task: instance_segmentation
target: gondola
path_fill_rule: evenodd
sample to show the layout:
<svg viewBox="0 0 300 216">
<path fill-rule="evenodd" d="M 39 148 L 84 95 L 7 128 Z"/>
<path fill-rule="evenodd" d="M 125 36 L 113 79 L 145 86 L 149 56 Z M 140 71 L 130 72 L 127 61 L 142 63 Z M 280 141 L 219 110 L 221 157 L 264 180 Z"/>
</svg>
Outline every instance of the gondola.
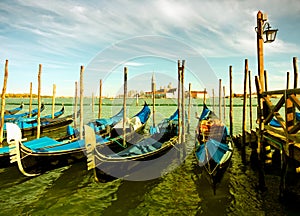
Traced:
<svg viewBox="0 0 300 216">
<path fill-rule="evenodd" d="M 90 122 L 89 125 L 94 125 L 95 131 L 97 131 L 98 136 L 99 135 L 106 134 L 106 130 L 105 129 L 110 127 L 114 125 L 118 122 L 120 121 L 123 116 L 123 108 L 119 113 L 115 115 L 110 118 L 105 118 L 97 119 L 93 122 Z M 72 141 L 76 141 L 76 136 L 78 139 L 79 132 L 72 127 L 72 126 L 68 125 L 67 128 L 67 134 L 64 136 L 56 140 L 54 139 L 48 138 L 44 138 L 44 140 L 48 140 L 49 142 L 45 144 L 50 145 L 52 145 L 52 143 L 56 143 L 56 141 L 61 142 L 67 143 L 71 143 Z M 9 148 L 8 146 L 4 146 L 0 148 L 0 167 L 6 167 L 10 165 L 9 158 Z M 27 140 L 33 137 L 34 136 L 26 136 Z M 76 145 L 81 143 L 74 143 L 70 145 L 73 145 L 76 147 Z M 74 114 L 67 117 L 73 117 L 74 119 Z M 57 112 L 55 116 L 58 116 L 58 112 Z M 21 129 L 20 128 L 15 130 L 17 131 Z M 60 112 L 65 110 L 61 109 Z M 79 112 L 78 110 L 77 114 L 78 116 Z M 29 145 L 28 141 L 26 145 Z M 12 135 L 8 135 L 11 136 L 12 138 Z M 12 131 L 11 134 L 13 133 Z M 34 143 L 36 142 L 31 142 Z"/>
<path fill-rule="evenodd" d="M 20 106 L 9 110 L 5 110 L 4 113 L 4 115 L 13 115 L 17 113 L 23 109 L 24 105 L 22 102 Z"/>
<path fill-rule="evenodd" d="M 22 134 L 20 128 L 15 124 L 11 123 L 7 123 L 7 139 L 10 147 L 11 163 L 17 162 L 19 169 L 24 175 L 29 176 L 35 176 L 40 174 L 46 171 L 51 169 L 69 164 L 84 159 L 86 154 L 85 147 L 84 139 L 79 139 L 77 135 L 71 134 L 69 136 L 62 139 L 55 140 L 46 136 L 39 139 L 32 140 L 27 142 L 22 138 Z M 99 126 L 105 128 L 111 124 L 115 124 L 115 121 L 111 121 L 108 119 L 104 120 L 104 119 L 98 121 L 104 123 L 105 121 L 107 125 L 103 125 Z M 97 142 L 103 144 L 108 140 L 101 137 L 101 133 L 97 133 Z"/>
<path fill-rule="evenodd" d="M 64 113 L 64 105 L 60 110 L 54 113 L 54 118 L 52 118 L 52 114 L 46 115 L 41 117 L 40 120 L 40 129 L 41 134 L 45 132 L 60 130 L 67 127 L 67 125 L 71 124 L 73 122 L 73 118 L 72 115 L 64 116 L 66 117 L 61 117 Z M 22 132 L 23 138 L 25 135 L 29 140 L 29 136 L 36 136 L 38 123 L 36 117 L 31 117 L 33 118 L 20 118 L 12 122 L 18 125 Z M 4 131 L 6 131 L 6 127 L 4 125 Z"/>
<path fill-rule="evenodd" d="M 125 120 L 125 128 L 123 131 L 123 119 L 119 122 L 113 127 L 111 127 L 109 131 L 104 135 L 101 135 L 104 137 L 105 141 L 104 141 L 106 146 L 110 146 L 108 147 L 115 152 L 118 152 L 128 147 L 128 144 L 132 144 L 137 142 L 143 138 L 143 132 L 145 128 L 147 122 L 150 116 L 151 112 L 151 111 L 147 103 L 145 101 L 143 108 L 136 114 L 130 118 Z M 125 136 L 123 135 L 124 131 L 125 132 Z M 125 140 L 124 142 L 124 137 L 125 137 L 126 142 Z"/>
<path fill-rule="evenodd" d="M 115 153 L 109 147 L 109 145 L 97 145 L 94 143 L 87 147 L 87 153 L 88 169 L 94 169 L 95 177 L 98 181 L 105 181 L 116 178 L 129 178 L 129 175 L 133 175 L 143 169 L 143 171 L 150 174 L 147 170 L 152 167 L 154 160 L 165 154 L 178 143 L 178 110 L 171 116 L 163 120 L 156 126 L 155 133 L 146 137 L 133 145 L 128 144 L 129 147 L 119 152 Z M 88 135 L 86 137 L 86 144 L 94 141 L 90 138 L 95 136 L 92 130 L 87 128 L 85 130 Z M 160 173 L 156 174 L 160 176 Z"/>
<path fill-rule="evenodd" d="M 199 119 L 198 124 L 196 131 L 195 142 L 195 155 L 199 166 L 204 168 L 211 178 L 213 184 L 220 182 L 224 173 L 229 165 L 233 152 L 233 146 L 232 141 L 229 135 L 227 127 L 218 118 L 213 111 L 212 111 L 204 104 L 202 113 Z"/>
<path fill-rule="evenodd" d="M 9 114 L 4 116 L 4 121 L 7 122 L 13 122 L 19 119 L 20 118 L 26 118 L 30 116 L 31 113 L 31 117 L 33 117 L 37 115 L 38 113 L 38 108 L 37 108 L 35 109 L 34 109 L 30 112 L 26 112 L 18 114 L 12 114 L 14 115 Z M 45 107 L 45 106 L 43 103 L 40 108 L 40 112 L 44 111 Z"/>
</svg>

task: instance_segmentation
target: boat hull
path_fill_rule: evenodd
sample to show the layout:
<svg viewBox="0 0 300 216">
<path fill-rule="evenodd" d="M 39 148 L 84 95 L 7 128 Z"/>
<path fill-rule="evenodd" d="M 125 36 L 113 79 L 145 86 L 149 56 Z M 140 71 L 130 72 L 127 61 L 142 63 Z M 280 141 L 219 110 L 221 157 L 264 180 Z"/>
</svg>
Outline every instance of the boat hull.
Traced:
<svg viewBox="0 0 300 216">
<path fill-rule="evenodd" d="M 145 154 L 128 156 L 126 157 L 107 157 L 105 156 L 109 151 L 107 146 L 101 146 L 100 150 L 98 147 L 95 158 L 96 169 L 95 170 L 96 178 L 100 181 L 104 182 L 119 178 L 125 178 L 129 180 L 146 180 L 151 179 L 152 176 L 161 176 L 163 170 L 165 170 L 176 157 L 178 150 L 173 146 L 176 146 L 178 142 L 178 138 L 177 136 L 168 141 L 162 144 L 162 147 L 154 151 Z M 169 154 L 165 157 L 163 156 Z"/>
</svg>

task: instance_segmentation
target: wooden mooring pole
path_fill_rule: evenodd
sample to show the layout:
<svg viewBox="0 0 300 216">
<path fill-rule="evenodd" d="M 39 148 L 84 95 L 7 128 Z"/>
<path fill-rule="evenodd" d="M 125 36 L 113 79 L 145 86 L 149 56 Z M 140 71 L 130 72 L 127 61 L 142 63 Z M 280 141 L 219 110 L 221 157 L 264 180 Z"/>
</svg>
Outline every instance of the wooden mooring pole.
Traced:
<svg viewBox="0 0 300 216">
<path fill-rule="evenodd" d="M 182 108 L 181 107 L 182 114 L 181 119 L 182 117 L 182 135 L 181 139 L 182 139 L 181 143 L 184 144 L 185 144 L 185 96 L 184 79 L 184 74 L 185 60 L 182 60 L 181 71 L 181 92 L 182 90 L 181 98 L 182 96 L 181 100 L 182 100 L 181 104 Z M 184 158 L 185 156 L 185 148 L 184 150 Z"/>
<path fill-rule="evenodd" d="M 78 101 L 78 83 L 79 82 L 75 81 L 75 96 L 74 101 L 75 99 L 74 104 L 74 128 L 78 127 L 77 126 L 77 117 Z"/>
<path fill-rule="evenodd" d="M 79 137 L 81 141 L 83 138 L 83 113 L 84 97 L 84 89 L 83 78 L 84 70 L 84 66 L 81 66 L 80 69 L 80 123 L 79 127 L 80 135 Z"/>
<path fill-rule="evenodd" d="M 253 125 L 252 120 L 253 122 L 252 109 L 252 94 L 251 79 L 252 81 L 251 76 L 251 72 L 249 69 L 248 73 L 249 83 L 249 115 L 250 121 L 249 119 L 250 123 L 250 132 L 252 129 Z M 250 140 L 249 142 L 251 142 L 251 137 Z M 251 133 L 250 136 L 252 136 Z M 267 85 L 266 86 L 267 88 Z"/>
<path fill-rule="evenodd" d="M 124 67 L 124 87 L 123 104 L 123 110 L 124 108 L 123 117 L 123 147 L 126 147 L 126 106 L 127 90 L 127 67 Z"/>
<path fill-rule="evenodd" d="M 222 99 L 222 79 L 219 79 L 219 107 L 218 105 L 219 109 L 219 119 L 222 119 L 222 111 L 221 107 L 223 107 L 221 105 L 222 101 L 221 103 Z"/>
<path fill-rule="evenodd" d="M 8 60 L 6 60 L 5 64 L 4 75 L 4 79 L 2 91 L 1 100 L 1 120 L 0 137 L 0 147 L 2 147 L 2 143 L 4 138 L 3 139 L 4 127 L 4 120 L 5 104 L 6 90 L 7 86 L 8 72 Z"/>
<path fill-rule="evenodd" d="M 287 76 L 286 85 L 286 89 L 289 89 L 290 76 L 290 72 L 287 72 Z"/>
<path fill-rule="evenodd" d="M 54 119 L 55 104 L 56 90 L 56 86 L 57 85 L 53 84 L 53 89 L 52 104 L 52 119 Z"/>
<path fill-rule="evenodd" d="M 181 128 L 182 130 L 181 125 L 181 102 L 180 98 L 181 94 L 181 71 L 180 60 L 178 60 L 178 141 L 180 144 L 181 140 Z"/>
<path fill-rule="evenodd" d="M 91 101 L 92 107 L 92 112 L 94 115 L 94 93 L 92 93 L 92 103 Z"/>
<path fill-rule="evenodd" d="M 102 109 L 102 79 L 100 79 L 99 88 L 99 99 L 98 114 L 98 119 L 102 118 L 101 117 Z"/>
<path fill-rule="evenodd" d="M 258 108 L 257 113 L 259 124 L 258 130 L 257 151 L 255 155 L 254 156 L 254 151 L 252 155 L 253 161 L 253 162 L 257 163 L 258 167 L 259 181 L 259 186 L 261 190 L 265 190 L 266 189 L 265 180 L 264 165 L 262 153 L 263 145 L 263 137 L 264 127 L 263 104 L 263 100 L 261 95 L 262 95 L 261 81 L 258 76 L 255 76 L 255 81 L 257 92 L 258 104 Z"/>
<path fill-rule="evenodd" d="M 191 99 L 192 101 L 191 88 L 192 84 L 190 82 L 189 84 L 189 88 L 188 93 L 189 91 L 188 96 L 189 96 L 188 105 L 188 122 L 187 131 L 189 135 L 190 131 L 190 124 L 191 118 L 190 120 L 191 116 L 191 108 L 192 104 Z"/>
<path fill-rule="evenodd" d="M 293 63 L 294 77 L 294 88 L 296 89 L 297 88 L 298 78 L 298 70 L 297 57 L 293 57 Z"/>
<path fill-rule="evenodd" d="M 214 113 L 215 111 L 215 98 L 214 89 L 212 89 L 212 109 Z"/>
<path fill-rule="evenodd" d="M 265 91 L 268 91 L 268 74 L 266 70 L 264 70 L 264 75 L 265 87 Z"/>
<path fill-rule="evenodd" d="M 245 165 L 246 161 L 246 153 L 245 149 L 246 145 L 246 121 L 247 123 L 246 119 L 247 103 L 247 86 L 248 80 L 247 82 L 248 74 L 248 59 L 245 59 L 244 77 L 244 87 L 243 104 L 243 121 L 242 134 L 242 138 L 241 153 L 242 161 Z"/>
<path fill-rule="evenodd" d="M 226 105 L 225 90 L 225 86 L 223 86 L 223 121 L 225 125 L 226 123 Z"/>
<path fill-rule="evenodd" d="M 230 109 L 229 113 L 230 123 L 230 137 L 233 137 L 233 88 L 232 81 L 233 83 L 232 74 L 232 66 L 229 66 L 229 71 L 230 87 Z"/>
<path fill-rule="evenodd" d="M 35 138 L 39 139 L 40 138 L 41 128 L 41 78 L 42 68 L 42 64 L 39 64 L 38 79 L 38 106 L 37 123 L 37 137 Z"/>
<path fill-rule="evenodd" d="M 204 88 L 204 94 L 203 99 L 203 103 L 206 104 L 206 88 Z"/>
<path fill-rule="evenodd" d="M 152 97 L 153 115 L 152 114 L 153 120 L 153 125 L 154 131 L 156 126 L 155 117 L 155 111 L 156 113 L 155 106 L 155 98 L 156 86 L 154 73 L 153 72 L 152 79 Z"/>
<path fill-rule="evenodd" d="M 30 92 L 29 107 L 29 116 L 31 119 L 32 115 L 31 113 L 32 109 L 32 98 L 33 100 L 32 93 L 32 82 L 30 82 Z"/>
</svg>

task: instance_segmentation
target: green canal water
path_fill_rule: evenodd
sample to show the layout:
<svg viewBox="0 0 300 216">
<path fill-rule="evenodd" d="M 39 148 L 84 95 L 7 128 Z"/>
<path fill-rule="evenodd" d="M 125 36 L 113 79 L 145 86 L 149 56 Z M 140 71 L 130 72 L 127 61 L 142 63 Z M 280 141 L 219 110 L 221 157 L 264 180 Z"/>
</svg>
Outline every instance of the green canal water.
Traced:
<svg viewBox="0 0 300 216">
<path fill-rule="evenodd" d="M 0 215 L 127 215 L 233 215 L 300 215 L 299 196 L 292 197 L 286 201 L 279 201 L 279 175 L 274 173 L 267 173 L 266 180 L 268 190 L 264 192 L 257 191 L 258 175 L 249 165 L 243 165 L 239 151 L 235 149 L 231 163 L 221 182 L 217 186 L 215 195 L 206 175 L 197 165 L 193 156 L 194 132 L 196 125 L 195 111 L 200 114 L 202 110 L 201 100 L 193 101 L 194 105 L 191 110 L 191 131 L 187 138 L 188 155 L 184 163 L 179 164 L 171 163 L 172 171 L 166 172 L 160 177 L 144 181 L 128 181 L 120 179 L 104 183 L 95 182 L 92 171 L 87 171 L 85 161 L 56 169 L 34 178 L 28 178 L 21 175 L 15 166 L 0 169 Z M 169 105 L 174 100 L 157 100 L 156 103 L 162 105 L 156 107 L 157 120 L 167 117 L 176 110 L 176 106 Z M 234 133 L 240 133 L 242 125 L 242 100 L 237 97 L 234 101 Z M 103 117 L 107 117 L 117 112 L 120 108 L 121 101 L 104 100 Z M 84 109 L 84 122 L 97 117 L 98 105 L 92 113 L 91 99 L 86 99 Z M 67 114 L 73 112 L 72 99 L 62 99 L 56 98 L 56 110 L 60 109 L 60 104 L 64 102 Z M 128 109 L 129 117 L 142 108 L 143 100 L 139 100 L 139 106 L 135 105 L 135 100 L 128 100 Z M 15 107 L 22 101 L 26 104 L 24 109 L 28 109 L 28 99 L 9 99 L 7 103 L 6 109 Z M 51 113 L 51 99 L 43 99 L 47 109 L 41 114 Z M 256 108 L 253 108 L 253 127 L 255 127 Z M 226 116 L 228 116 L 228 107 L 226 107 Z M 54 139 L 59 134 L 53 134 Z M 256 99 L 252 103 L 256 105 Z M 296 187 L 296 192 L 300 193 Z M 152 123 L 151 119 L 148 126 Z"/>
</svg>

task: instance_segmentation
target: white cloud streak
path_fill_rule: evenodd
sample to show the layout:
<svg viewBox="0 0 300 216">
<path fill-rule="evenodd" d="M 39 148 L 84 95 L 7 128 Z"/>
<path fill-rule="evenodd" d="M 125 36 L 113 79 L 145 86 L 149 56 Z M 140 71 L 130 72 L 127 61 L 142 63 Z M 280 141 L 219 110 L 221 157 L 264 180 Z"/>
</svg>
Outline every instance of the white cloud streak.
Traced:
<svg viewBox="0 0 300 216">
<path fill-rule="evenodd" d="M 254 57 L 256 53 L 256 35 L 254 29 L 256 25 L 256 14 L 259 9 L 268 12 L 270 22 L 272 26 L 295 30 L 295 34 L 299 35 L 300 23 L 294 20 L 299 17 L 300 7 L 297 0 L 289 0 L 287 4 L 279 0 L 273 0 L 271 5 L 265 0 L 257 2 L 241 0 L 221 0 L 185 1 L 171 0 L 137 1 L 82 1 L 60 0 L 47 1 L 43 0 L 39 1 L 32 0 L 24 1 L 0 1 L 0 36 L 2 43 L 1 48 L 6 51 L 0 54 L 0 58 L 13 58 L 25 62 L 44 62 L 56 64 L 52 69 L 66 68 L 70 65 L 86 64 L 101 50 L 121 40 L 137 36 L 150 35 L 158 35 L 173 38 L 182 41 L 195 49 L 206 58 L 224 58 L 242 56 Z M 299 54 L 300 50 L 299 42 L 289 34 L 279 30 L 280 36 L 276 42 L 265 47 L 267 53 L 272 56 L 276 56 L 291 53 Z M 152 47 L 154 54 L 156 47 Z"/>
</svg>

